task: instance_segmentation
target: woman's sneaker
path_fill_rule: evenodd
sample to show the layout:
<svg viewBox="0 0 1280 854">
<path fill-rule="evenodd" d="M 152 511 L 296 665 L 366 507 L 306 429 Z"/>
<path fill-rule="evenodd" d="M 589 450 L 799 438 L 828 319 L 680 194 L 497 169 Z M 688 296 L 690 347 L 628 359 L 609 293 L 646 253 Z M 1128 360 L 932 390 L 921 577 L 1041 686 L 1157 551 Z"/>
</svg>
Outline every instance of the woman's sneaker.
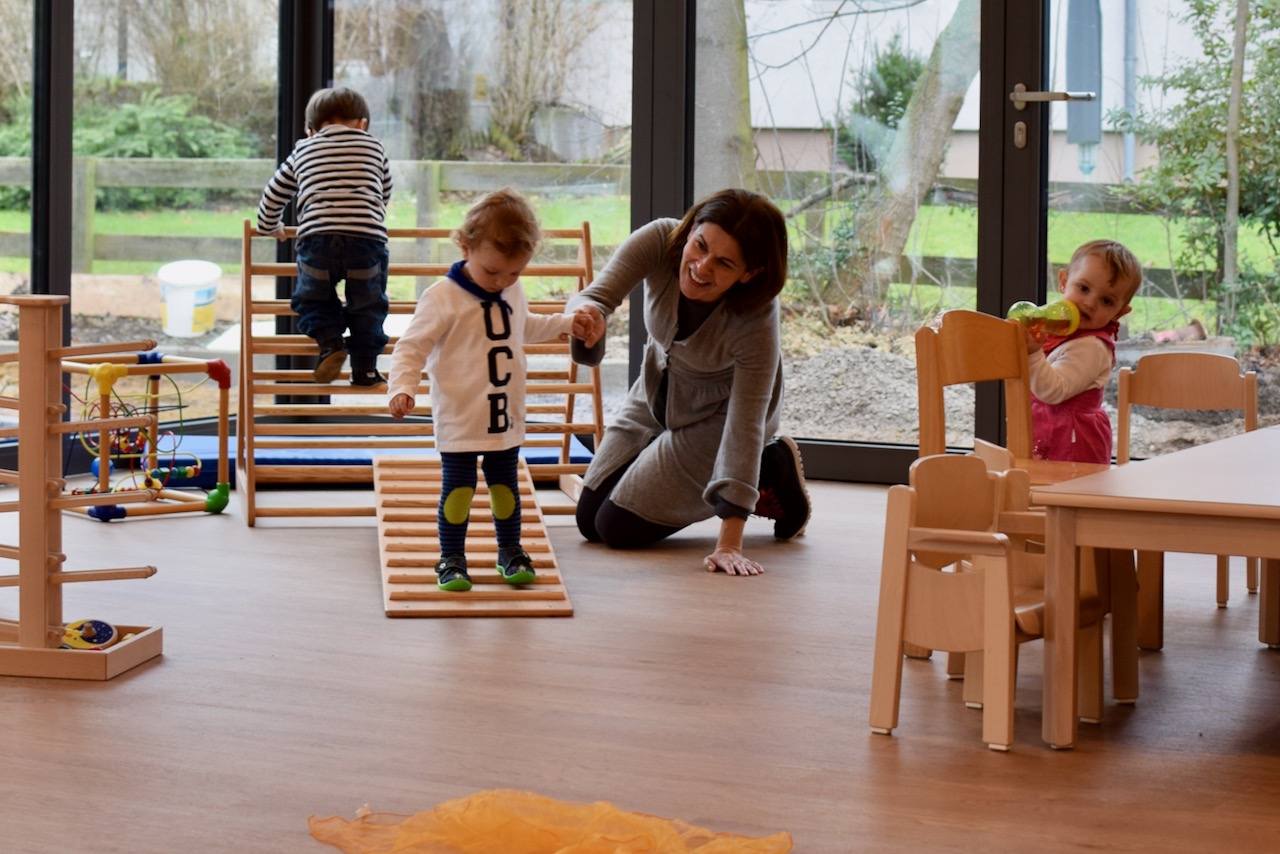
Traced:
<svg viewBox="0 0 1280 854">
<path fill-rule="evenodd" d="M 514 585 L 520 585 L 534 583 L 536 576 L 530 557 L 521 546 L 517 545 L 508 547 L 501 547 L 498 552 L 497 567 L 499 574 L 505 582 Z"/>
<path fill-rule="evenodd" d="M 465 556 L 459 555 L 443 556 L 436 565 L 437 585 L 439 589 L 451 592 L 463 592 L 471 589 L 472 583 L 467 571 L 467 562 Z"/>
<path fill-rule="evenodd" d="M 811 513 L 811 505 L 804 477 L 803 463 L 798 447 L 790 437 L 779 436 L 766 445 L 762 453 L 759 494 L 754 514 L 775 520 L 774 532 L 777 539 L 789 540 L 803 534 Z"/>
</svg>

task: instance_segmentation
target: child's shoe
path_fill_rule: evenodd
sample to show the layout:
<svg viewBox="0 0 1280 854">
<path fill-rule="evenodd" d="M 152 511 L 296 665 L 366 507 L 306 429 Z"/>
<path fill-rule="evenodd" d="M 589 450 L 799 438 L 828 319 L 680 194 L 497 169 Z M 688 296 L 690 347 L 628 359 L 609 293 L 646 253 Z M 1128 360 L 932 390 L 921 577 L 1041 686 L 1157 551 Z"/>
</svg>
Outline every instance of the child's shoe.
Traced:
<svg viewBox="0 0 1280 854">
<path fill-rule="evenodd" d="M 320 352 L 313 374 L 315 381 L 326 383 L 331 382 L 339 375 L 346 360 L 347 356 L 343 340 L 339 337 L 328 340 L 320 343 Z"/>
<path fill-rule="evenodd" d="M 795 442 L 788 436 L 779 436 L 764 447 L 760 475 L 759 495 L 754 514 L 775 519 L 774 533 L 777 539 L 788 540 L 803 534 L 811 513 L 811 505 L 804 478 L 802 460 Z"/>
<path fill-rule="evenodd" d="M 439 589 L 452 592 L 462 592 L 470 590 L 472 586 L 472 582 L 467 571 L 467 562 L 464 555 L 449 555 L 442 557 L 436 565 L 437 585 Z"/>
<path fill-rule="evenodd" d="M 500 547 L 498 553 L 497 568 L 502 579 L 509 584 L 516 585 L 530 584 L 535 581 L 536 576 L 530 557 L 520 545 Z"/>
<path fill-rule="evenodd" d="M 352 386 L 367 387 L 385 387 L 387 384 L 387 380 L 376 368 L 368 371 L 352 370 L 350 382 Z"/>
</svg>

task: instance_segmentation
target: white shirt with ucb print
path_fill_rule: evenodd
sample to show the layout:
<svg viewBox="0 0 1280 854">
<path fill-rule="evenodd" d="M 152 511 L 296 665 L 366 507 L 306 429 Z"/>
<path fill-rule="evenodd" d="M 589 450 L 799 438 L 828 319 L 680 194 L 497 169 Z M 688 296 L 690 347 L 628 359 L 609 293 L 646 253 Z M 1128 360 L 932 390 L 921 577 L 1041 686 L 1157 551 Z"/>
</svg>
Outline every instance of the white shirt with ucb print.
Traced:
<svg viewBox="0 0 1280 854">
<path fill-rule="evenodd" d="M 521 282 L 483 299 L 448 277 L 429 286 L 421 296 L 409 325 L 394 347 L 389 379 L 390 398 L 402 393 L 415 397 L 424 365 L 430 382 L 430 398 L 436 448 L 443 452 L 480 452 L 504 450 L 522 444 L 525 434 L 526 358 L 523 345 L 551 340 L 571 331 L 573 318 L 567 314 L 530 314 Z"/>
</svg>

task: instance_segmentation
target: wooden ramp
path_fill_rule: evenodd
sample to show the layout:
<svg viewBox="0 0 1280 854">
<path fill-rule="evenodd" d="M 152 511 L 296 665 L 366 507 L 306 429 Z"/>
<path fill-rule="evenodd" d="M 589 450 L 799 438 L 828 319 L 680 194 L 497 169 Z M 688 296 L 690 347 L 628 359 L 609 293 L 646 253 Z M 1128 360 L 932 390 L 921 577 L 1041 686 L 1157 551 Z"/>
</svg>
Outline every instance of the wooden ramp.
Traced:
<svg viewBox="0 0 1280 854">
<path fill-rule="evenodd" d="M 497 545 L 488 492 L 481 473 L 472 506 L 466 549 L 473 589 L 464 593 L 438 590 L 434 568 L 440 557 L 436 523 L 441 486 L 441 468 L 439 458 L 391 457 L 378 456 L 372 463 L 386 616 L 393 617 L 526 616 L 572 616 L 572 606 L 562 581 L 527 465 L 521 459 L 518 472 L 522 515 L 522 544 L 532 559 L 538 580 L 527 586 L 511 586 L 502 581 L 496 569 Z"/>
</svg>

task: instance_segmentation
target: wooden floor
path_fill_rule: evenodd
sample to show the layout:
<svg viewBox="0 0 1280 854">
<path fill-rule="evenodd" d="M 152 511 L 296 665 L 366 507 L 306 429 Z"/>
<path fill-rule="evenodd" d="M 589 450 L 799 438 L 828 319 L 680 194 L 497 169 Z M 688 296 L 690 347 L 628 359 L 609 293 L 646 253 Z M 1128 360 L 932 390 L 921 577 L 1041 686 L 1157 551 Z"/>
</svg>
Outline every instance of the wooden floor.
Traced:
<svg viewBox="0 0 1280 854">
<path fill-rule="evenodd" d="M 186 515 L 103 522 L 66 517 L 68 569 L 155 563 L 154 578 L 68 586 L 65 616 L 164 627 L 164 655 L 106 683 L 0 678 L 0 849 L 6 852 L 331 852 L 308 835 L 307 816 L 353 815 L 362 805 L 407 815 L 480 790 L 515 787 L 570 802 L 606 800 L 623 809 L 681 819 L 716 830 L 763 836 L 785 829 L 803 854 L 873 851 L 1275 851 L 1280 822 L 1280 655 L 1256 643 L 1257 597 L 1245 596 L 1239 566 L 1229 609 L 1215 609 L 1211 558 L 1170 557 L 1166 650 L 1141 658 L 1142 699 L 1131 709 L 1109 704 L 1102 724 L 1083 727 L 1075 750 L 1055 752 L 1039 741 L 1040 643 L 1023 648 L 1013 752 L 993 754 L 980 741 L 980 713 L 963 708 L 959 684 L 945 680 L 942 660 L 907 663 L 901 726 L 891 738 L 868 732 L 867 711 L 885 489 L 814 482 L 815 515 L 805 537 L 776 543 L 765 520 L 748 522 L 747 549 L 768 568 L 760 578 L 728 578 L 699 568 L 717 528 L 705 522 L 656 549 L 622 554 L 584 543 L 567 517 L 550 520 L 551 538 L 576 611 L 572 618 L 390 619 L 384 616 L 374 520 L 243 523 L 235 496 L 224 516 Z M 16 617 L 17 593 L 0 588 L 0 616 Z"/>
</svg>

